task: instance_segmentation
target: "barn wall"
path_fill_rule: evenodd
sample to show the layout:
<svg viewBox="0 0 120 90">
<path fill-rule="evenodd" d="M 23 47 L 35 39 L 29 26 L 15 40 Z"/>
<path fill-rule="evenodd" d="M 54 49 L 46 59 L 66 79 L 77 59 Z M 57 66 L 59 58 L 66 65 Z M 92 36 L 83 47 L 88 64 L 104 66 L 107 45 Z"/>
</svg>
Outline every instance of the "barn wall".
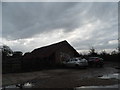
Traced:
<svg viewBox="0 0 120 90">
<path fill-rule="evenodd" d="M 44 68 L 48 68 L 49 67 L 54 66 L 55 62 L 55 53 L 50 54 L 52 55 L 41 57 L 38 56 L 40 55 L 34 56 L 35 55 L 32 56 L 31 54 L 31 57 L 23 58 L 22 66 L 23 70 L 27 71 L 28 69 L 30 71 L 35 70 L 39 70 Z"/>
<path fill-rule="evenodd" d="M 2 61 L 2 73 L 8 73 L 17 72 L 21 72 L 21 58 L 11 58 L 9 57 L 5 59 Z"/>
<path fill-rule="evenodd" d="M 57 49 L 56 56 L 56 63 L 60 63 L 64 60 L 66 60 L 75 56 L 74 53 L 73 48 L 72 50 L 69 46 L 65 45 L 62 47 L 58 50 Z"/>
</svg>

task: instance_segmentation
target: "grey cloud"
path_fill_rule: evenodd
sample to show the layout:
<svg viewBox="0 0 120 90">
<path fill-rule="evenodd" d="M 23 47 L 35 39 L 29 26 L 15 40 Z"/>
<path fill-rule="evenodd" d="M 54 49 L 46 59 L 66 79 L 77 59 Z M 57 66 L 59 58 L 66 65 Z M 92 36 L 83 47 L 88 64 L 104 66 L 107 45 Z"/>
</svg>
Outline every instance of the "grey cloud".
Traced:
<svg viewBox="0 0 120 90">
<path fill-rule="evenodd" d="M 9 38 L 11 37 L 15 39 L 20 38 L 27 38 L 43 32 L 48 32 L 52 30 L 59 29 L 63 29 L 67 32 L 71 32 L 69 31 L 76 29 L 74 28 L 82 27 L 84 24 L 92 22 L 92 20 L 96 20 L 99 19 L 104 21 L 109 20 L 110 17 L 114 17 L 111 15 L 115 15 L 113 13 L 117 10 L 115 6 L 116 3 L 76 3 L 71 2 L 73 3 L 68 2 L 66 3 L 54 2 L 48 3 L 50 2 L 45 3 L 41 2 L 37 3 L 28 3 L 23 2 L 25 3 L 3 3 L 3 37 Z M 112 9 L 113 11 L 110 10 Z"/>
<path fill-rule="evenodd" d="M 3 20 L 3 38 L 10 39 L 21 39 L 30 38 L 40 34 L 41 35 L 45 35 L 43 34 L 49 33 L 56 30 L 62 29 L 63 31 L 64 36 L 66 39 L 65 35 L 68 36 L 67 34 L 74 31 L 75 29 L 83 27 L 87 24 L 96 24 L 98 20 L 101 23 L 93 29 L 92 33 L 86 34 L 89 35 L 89 39 L 87 40 L 82 39 L 78 37 L 76 40 L 72 41 L 71 42 L 74 47 L 78 50 L 87 49 L 91 46 L 95 46 L 99 48 L 114 48 L 117 46 L 115 45 L 110 45 L 109 46 L 108 41 L 117 39 L 117 33 L 118 33 L 117 29 L 118 23 L 117 25 L 118 17 L 118 11 L 117 3 L 99 2 L 92 3 L 94 2 L 86 2 L 88 3 L 82 2 L 77 3 L 69 2 L 45 2 L 34 3 L 36 2 L 29 3 L 31 2 L 17 3 L 14 2 L 10 3 L 5 3 L 4 1 L 3 6 L 2 16 Z M 103 44 L 104 45 L 99 45 L 99 44 Z M 88 30 L 89 32 L 89 27 Z"/>
<path fill-rule="evenodd" d="M 2 3 L 0 1 L 0 26 L 2 26 Z M 2 27 L 0 27 L 0 39 L 2 36 Z M 0 40 L 0 42 L 1 42 L 1 41 Z"/>
<path fill-rule="evenodd" d="M 77 3 L 8 3 L 3 3 L 3 36 L 11 35 L 14 38 L 22 38 L 29 37 L 36 34 L 41 33 L 45 31 L 47 31 L 58 28 L 63 28 L 62 25 L 64 25 L 65 22 L 66 21 L 61 18 L 60 17 L 65 13 L 66 9 L 67 9 L 75 5 Z M 29 31 L 29 35 L 27 36 L 22 34 L 24 33 L 28 33 Z M 62 19 L 62 22 L 59 21 Z"/>
<path fill-rule="evenodd" d="M 3 3 L 3 36 L 6 37 L 10 35 L 11 36 L 14 38 L 23 38 L 30 37 L 36 34 L 41 33 L 46 31 L 47 32 L 51 30 L 60 29 L 62 28 L 63 29 L 68 31 L 73 30 L 78 27 L 84 22 L 83 18 L 80 18 L 80 13 L 84 12 L 84 9 L 88 9 L 91 5 L 92 3 L 87 4 L 87 8 L 85 4 L 81 3 Z M 25 33 L 28 33 L 29 31 L 29 36 L 28 34 L 26 35 Z"/>
<path fill-rule="evenodd" d="M 77 50 L 81 50 L 85 49 L 86 50 L 92 47 L 92 46 L 98 49 L 114 49 L 118 47 L 119 46 L 115 43 L 116 44 L 112 43 L 114 44 L 109 44 L 109 41 L 113 40 L 117 40 L 118 38 L 118 24 L 116 19 L 112 19 L 114 20 L 111 20 L 111 22 L 109 21 L 106 23 L 104 23 L 103 21 L 102 26 L 95 28 L 95 29 L 90 35 L 89 33 L 89 38 L 87 40 L 83 38 L 88 36 L 84 36 L 81 40 L 81 38 L 79 38 L 72 42 L 74 47 L 76 47 Z"/>
</svg>

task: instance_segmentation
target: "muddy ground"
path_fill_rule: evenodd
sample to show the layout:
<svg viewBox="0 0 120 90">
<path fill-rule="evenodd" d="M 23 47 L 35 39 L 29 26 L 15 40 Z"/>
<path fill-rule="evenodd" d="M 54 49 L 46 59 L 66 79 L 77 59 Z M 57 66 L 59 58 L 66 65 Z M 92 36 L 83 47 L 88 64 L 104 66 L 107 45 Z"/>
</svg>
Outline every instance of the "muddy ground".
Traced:
<svg viewBox="0 0 120 90">
<path fill-rule="evenodd" d="M 12 84 L 16 84 L 28 82 L 32 84 L 32 88 L 72 88 L 84 86 L 100 86 L 115 85 L 119 83 L 120 83 L 119 78 L 107 78 L 103 79 L 98 77 L 102 77 L 103 75 L 116 74 L 116 73 L 118 74 L 120 73 L 118 67 L 118 63 L 109 62 L 105 62 L 105 63 L 104 67 L 100 68 L 97 68 L 89 67 L 85 69 L 83 68 L 75 69 L 77 68 L 63 68 L 48 70 L 43 70 L 35 72 L 22 73 L 10 74 L 3 74 L 3 86 L 7 86 Z"/>
</svg>

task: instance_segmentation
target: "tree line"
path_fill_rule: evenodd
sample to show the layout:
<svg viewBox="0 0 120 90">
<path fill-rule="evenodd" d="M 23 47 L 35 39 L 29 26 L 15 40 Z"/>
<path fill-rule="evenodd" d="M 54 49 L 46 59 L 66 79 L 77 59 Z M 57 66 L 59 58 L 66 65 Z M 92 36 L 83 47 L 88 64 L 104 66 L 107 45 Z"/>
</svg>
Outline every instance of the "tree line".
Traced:
<svg viewBox="0 0 120 90">
<path fill-rule="evenodd" d="M 80 56 L 86 58 L 86 59 L 90 57 L 100 57 L 104 59 L 105 61 L 109 61 L 118 62 L 118 59 L 120 55 L 120 50 L 116 51 L 118 50 L 112 50 L 114 51 L 110 52 L 109 53 L 104 50 L 102 52 L 98 53 L 95 49 L 93 46 L 92 49 L 91 47 L 88 54 L 80 54 Z"/>
<path fill-rule="evenodd" d="M 91 49 L 90 47 L 89 53 L 85 54 L 81 54 L 80 52 L 80 56 L 86 58 L 87 59 L 89 57 L 100 57 L 104 59 L 106 61 L 118 61 L 118 59 L 120 55 L 120 49 L 117 50 L 119 51 L 115 51 L 115 50 L 110 53 L 108 53 L 104 50 L 100 53 L 99 54 L 93 46 Z M 3 59 L 7 57 L 19 57 L 23 56 L 23 53 L 20 51 L 13 51 L 9 46 L 5 45 L 4 45 L 0 47 L 0 51 L 2 52 L 2 57 Z M 24 55 L 28 53 L 27 51 Z"/>
</svg>

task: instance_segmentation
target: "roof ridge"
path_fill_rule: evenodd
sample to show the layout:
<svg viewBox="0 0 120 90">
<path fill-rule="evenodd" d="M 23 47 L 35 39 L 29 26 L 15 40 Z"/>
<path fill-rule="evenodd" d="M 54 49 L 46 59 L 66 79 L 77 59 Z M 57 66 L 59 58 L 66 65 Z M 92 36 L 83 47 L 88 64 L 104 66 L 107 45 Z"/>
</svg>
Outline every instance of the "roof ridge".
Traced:
<svg viewBox="0 0 120 90">
<path fill-rule="evenodd" d="M 39 50 L 40 49 L 45 48 L 56 45 L 62 43 L 68 43 L 67 40 L 64 40 L 62 41 L 48 45 L 44 46 L 34 49 L 31 53 L 35 51 L 35 50 Z"/>
</svg>

